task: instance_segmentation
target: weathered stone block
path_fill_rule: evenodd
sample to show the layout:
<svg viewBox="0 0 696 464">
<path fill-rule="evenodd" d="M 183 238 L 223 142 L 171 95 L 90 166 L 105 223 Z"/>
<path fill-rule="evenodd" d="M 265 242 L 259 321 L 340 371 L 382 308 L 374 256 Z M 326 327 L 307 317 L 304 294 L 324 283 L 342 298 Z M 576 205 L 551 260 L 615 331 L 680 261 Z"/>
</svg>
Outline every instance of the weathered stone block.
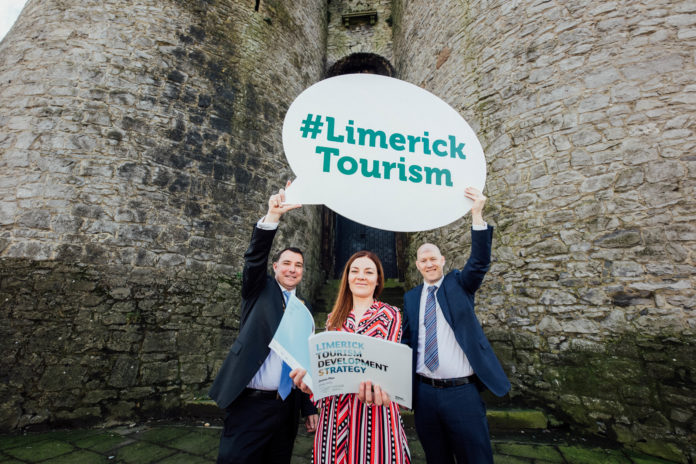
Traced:
<svg viewBox="0 0 696 464">
<path fill-rule="evenodd" d="M 177 334 L 171 330 L 167 332 L 148 332 L 145 336 L 142 347 L 142 352 L 155 352 L 176 353 L 176 340 Z"/>
<path fill-rule="evenodd" d="M 140 362 L 136 359 L 128 356 L 119 356 L 115 363 L 108 381 L 108 385 L 117 388 L 126 388 L 136 385 L 136 381 L 138 377 L 139 366 Z"/>
<path fill-rule="evenodd" d="M 178 361 L 161 361 L 157 362 L 143 363 L 140 368 L 141 374 L 141 382 L 145 385 L 153 385 L 168 384 L 178 379 L 179 377 L 179 365 Z"/>
<path fill-rule="evenodd" d="M 639 231 L 635 230 L 619 230 L 614 232 L 601 236 L 595 240 L 595 244 L 602 247 L 617 248 L 631 247 L 640 243 L 641 239 Z"/>
<path fill-rule="evenodd" d="M 83 383 L 83 368 L 78 365 L 58 365 L 47 367 L 43 374 L 39 383 L 40 388 L 49 391 L 61 391 L 72 388 L 80 388 Z"/>
</svg>

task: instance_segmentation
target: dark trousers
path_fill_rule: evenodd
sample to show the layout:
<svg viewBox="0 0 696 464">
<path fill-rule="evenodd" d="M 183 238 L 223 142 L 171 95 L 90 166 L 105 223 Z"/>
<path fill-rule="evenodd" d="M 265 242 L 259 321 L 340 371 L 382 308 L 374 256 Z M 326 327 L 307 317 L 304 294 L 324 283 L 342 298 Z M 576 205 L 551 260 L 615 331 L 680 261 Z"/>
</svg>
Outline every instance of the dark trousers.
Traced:
<svg viewBox="0 0 696 464">
<path fill-rule="evenodd" d="M 413 413 L 417 433 L 426 455 L 426 459 L 429 464 L 452 464 L 456 463 L 461 464 L 493 464 L 493 458 L 485 405 L 474 383 L 453 387 L 439 388 L 417 381 L 415 382 L 416 408 Z"/>
<path fill-rule="evenodd" d="M 298 428 L 300 405 L 300 394 L 295 388 L 284 401 L 273 395 L 255 395 L 247 389 L 226 409 L 226 416 L 220 442 L 217 464 L 256 464 L 260 463 L 279 464 L 290 464 L 292 451 Z"/>
</svg>

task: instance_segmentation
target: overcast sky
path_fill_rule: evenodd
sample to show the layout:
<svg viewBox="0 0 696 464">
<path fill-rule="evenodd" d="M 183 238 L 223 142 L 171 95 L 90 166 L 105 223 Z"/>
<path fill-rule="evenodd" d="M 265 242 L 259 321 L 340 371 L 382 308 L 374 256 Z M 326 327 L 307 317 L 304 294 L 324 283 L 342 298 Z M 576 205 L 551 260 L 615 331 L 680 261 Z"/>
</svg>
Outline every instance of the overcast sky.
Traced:
<svg viewBox="0 0 696 464">
<path fill-rule="evenodd" d="M 26 2 L 26 0 L 0 0 L 0 39 L 1 41 L 14 23 L 21 10 Z"/>
</svg>

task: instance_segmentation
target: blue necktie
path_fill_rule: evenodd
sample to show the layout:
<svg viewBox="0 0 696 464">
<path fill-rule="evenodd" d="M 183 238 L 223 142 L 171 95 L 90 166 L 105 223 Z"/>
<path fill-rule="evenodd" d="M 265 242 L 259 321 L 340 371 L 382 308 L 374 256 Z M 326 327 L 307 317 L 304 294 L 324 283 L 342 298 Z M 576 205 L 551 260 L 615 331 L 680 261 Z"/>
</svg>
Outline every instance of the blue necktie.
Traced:
<svg viewBox="0 0 696 464">
<path fill-rule="evenodd" d="M 439 366 L 437 338 L 437 326 L 436 307 L 435 292 L 438 286 L 429 286 L 426 300 L 424 317 L 425 335 L 424 364 L 433 373 Z"/>
<path fill-rule="evenodd" d="M 291 391 L 293 385 L 293 381 L 289 376 L 291 369 L 289 365 L 283 361 L 282 365 L 280 382 L 278 389 L 278 394 L 284 401 Z M 283 294 L 285 299 L 286 306 L 289 299 L 291 292 L 283 290 Z"/>
</svg>

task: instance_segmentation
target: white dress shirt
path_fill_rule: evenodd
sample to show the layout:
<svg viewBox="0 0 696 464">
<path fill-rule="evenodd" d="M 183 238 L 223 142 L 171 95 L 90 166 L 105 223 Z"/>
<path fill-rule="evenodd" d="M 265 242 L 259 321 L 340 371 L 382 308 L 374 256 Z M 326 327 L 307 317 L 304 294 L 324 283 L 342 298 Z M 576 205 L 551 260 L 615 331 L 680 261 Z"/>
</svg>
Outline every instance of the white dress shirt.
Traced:
<svg viewBox="0 0 696 464">
<path fill-rule="evenodd" d="M 444 279 L 444 275 L 437 283 L 433 284 L 424 283 L 420 300 L 419 315 L 418 346 L 416 372 L 426 377 L 438 379 L 446 379 L 471 376 L 474 372 L 465 354 L 459 345 L 452 329 L 445 319 L 437 297 Z M 430 285 L 435 285 L 439 288 L 435 291 L 436 299 L 437 341 L 439 365 L 435 371 L 430 371 L 424 364 L 425 333 L 424 316 L 428 289 Z M 475 230 L 487 230 L 487 224 L 471 226 Z M 454 312 L 458 308 L 452 308 Z"/>
</svg>

